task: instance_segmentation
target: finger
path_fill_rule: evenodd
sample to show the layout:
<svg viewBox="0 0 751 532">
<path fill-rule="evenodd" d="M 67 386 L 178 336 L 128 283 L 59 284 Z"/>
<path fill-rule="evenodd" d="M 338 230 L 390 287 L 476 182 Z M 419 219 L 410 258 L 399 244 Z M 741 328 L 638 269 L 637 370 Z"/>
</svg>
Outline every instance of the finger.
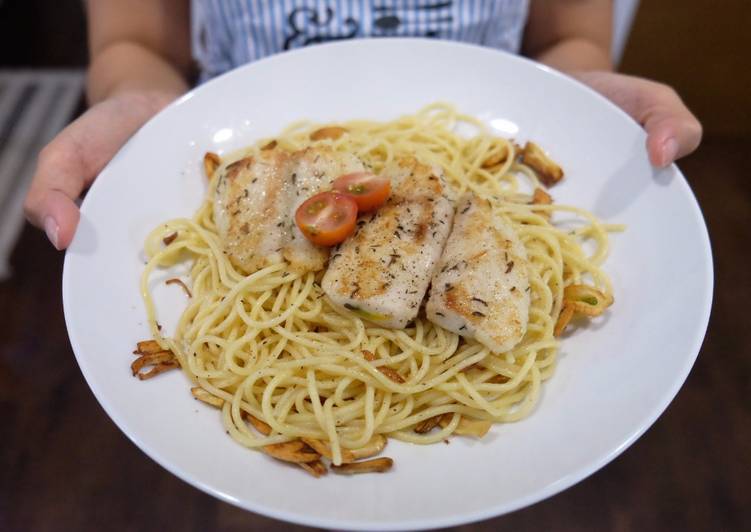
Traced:
<svg viewBox="0 0 751 532">
<path fill-rule="evenodd" d="M 25 201 L 25 213 L 30 222 L 43 229 L 54 246 L 58 249 L 64 249 L 69 245 L 80 216 L 75 200 L 83 190 L 85 181 L 82 175 L 83 169 L 75 146 L 62 135 L 41 151 L 38 161 L 37 169 Z"/>
<path fill-rule="evenodd" d="M 695 150 L 700 143 L 702 135 L 702 128 L 699 122 L 674 92 L 670 91 L 668 95 L 663 97 L 661 101 L 648 111 L 643 124 L 648 136 L 647 141 L 647 147 L 651 163 L 658 167 L 664 167 L 672 163 L 679 158 L 689 154 Z"/>
<path fill-rule="evenodd" d="M 42 226 L 48 238 L 55 248 L 59 250 L 65 249 L 70 245 L 80 218 L 80 212 L 78 207 L 73 200 L 60 190 L 49 190 L 43 203 L 44 215 Z"/>
<path fill-rule="evenodd" d="M 61 132 L 40 154 L 36 173 L 26 199 L 25 207 L 27 218 L 35 225 L 45 230 L 53 243 L 59 250 L 67 247 L 72 239 L 80 214 L 75 202 L 85 187 L 89 185 L 133 133 L 147 120 L 174 98 L 178 94 L 155 92 L 127 92 L 112 97 L 95 105 Z"/>
</svg>

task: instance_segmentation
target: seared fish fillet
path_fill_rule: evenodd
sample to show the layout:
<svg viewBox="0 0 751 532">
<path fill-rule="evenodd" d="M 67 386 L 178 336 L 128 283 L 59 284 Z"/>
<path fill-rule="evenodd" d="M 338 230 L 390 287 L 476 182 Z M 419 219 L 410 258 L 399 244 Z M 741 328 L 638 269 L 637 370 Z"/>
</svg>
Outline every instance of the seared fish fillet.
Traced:
<svg viewBox="0 0 751 532">
<path fill-rule="evenodd" d="M 233 264 L 248 273 L 286 259 L 292 269 L 303 272 L 322 270 L 328 257 L 328 249 L 314 245 L 304 237 L 294 222 L 294 213 L 301 203 L 316 193 L 329 187 L 333 180 L 343 174 L 361 171 L 365 168 L 358 158 L 350 154 L 338 153 L 328 146 L 317 146 L 291 153 L 278 148 L 260 151 L 258 155 L 239 160 L 220 168 L 214 204 L 215 220 L 227 254 Z"/>
<path fill-rule="evenodd" d="M 295 152 L 292 156 L 293 162 L 289 177 L 291 194 L 290 221 L 288 226 L 290 230 L 289 239 L 283 250 L 283 254 L 292 269 L 302 272 L 322 270 L 329 255 L 328 248 L 317 246 L 306 239 L 295 223 L 294 216 L 297 209 L 303 202 L 315 194 L 330 187 L 332 181 L 341 175 L 365 170 L 362 162 L 352 154 L 338 153 L 328 146 L 316 146 Z"/>
<path fill-rule="evenodd" d="M 467 193 L 459 200 L 452 230 L 432 282 L 430 297 L 426 309 L 428 319 L 437 325 L 468 338 L 473 338 L 495 352 L 507 352 L 522 340 L 527 328 L 530 302 L 526 250 L 510 224 L 493 216 L 490 205 L 473 194 Z"/>
<path fill-rule="evenodd" d="M 214 202 L 214 216 L 218 231 L 222 239 L 225 251 L 233 265 L 249 273 L 282 260 L 282 250 L 288 238 L 286 228 L 289 218 L 290 195 L 287 184 L 290 164 L 289 153 L 274 149 L 260 152 L 257 156 L 243 158 L 220 168 Z"/>
<path fill-rule="evenodd" d="M 382 172 L 392 178 L 392 193 L 387 203 L 375 212 L 360 219 L 355 234 L 333 250 L 328 269 L 322 279 L 322 288 L 332 302 L 353 311 L 365 319 L 385 327 L 402 328 L 417 316 L 423 298 L 450 231 L 453 211 L 450 193 L 441 168 L 423 165 L 410 156 L 397 160 Z"/>
</svg>

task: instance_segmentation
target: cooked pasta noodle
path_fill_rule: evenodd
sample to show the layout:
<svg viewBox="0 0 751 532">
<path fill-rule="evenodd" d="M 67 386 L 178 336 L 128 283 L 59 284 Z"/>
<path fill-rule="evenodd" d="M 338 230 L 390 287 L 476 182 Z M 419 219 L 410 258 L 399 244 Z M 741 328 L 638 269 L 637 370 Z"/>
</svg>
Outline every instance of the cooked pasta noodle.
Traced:
<svg viewBox="0 0 751 532">
<path fill-rule="evenodd" d="M 459 193 L 470 190 L 491 202 L 495 216 L 509 218 L 527 250 L 531 301 L 528 330 L 522 341 L 508 353 L 491 353 L 485 346 L 438 327 L 421 316 L 403 330 L 383 329 L 331 304 L 320 289 L 320 272 L 300 275 L 289 271 L 285 263 L 278 263 L 247 275 L 235 269 L 225 255 L 214 223 L 211 199 L 217 179 L 211 181 L 206 199 L 193 219 L 174 219 L 158 226 L 144 244 L 149 259 L 140 284 L 152 333 L 162 347 L 173 352 L 190 380 L 223 402 L 221 417 L 228 434 L 242 445 L 253 448 L 307 437 L 328 442 L 334 464 L 341 463 L 343 451 L 364 447 L 377 434 L 419 444 L 440 442 L 461 429 L 462 421 L 514 422 L 530 414 L 539 400 L 541 384 L 553 374 L 559 343 L 553 332 L 564 302 L 564 288 L 570 284 L 589 283 L 612 300 L 612 286 L 601 266 L 608 253 L 608 231 L 615 230 L 580 208 L 554 204 L 531 204 L 531 191 L 539 185 L 534 171 L 519 162 L 515 143 L 490 134 L 482 122 L 443 104 L 435 104 L 391 122 L 352 121 L 343 125 L 347 132 L 335 140 L 319 140 L 341 151 L 353 153 L 377 172 L 399 154 L 410 154 L 423 162 L 443 166 L 448 183 Z M 153 270 L 186 261 L 191 263 L 189 286 L 192 294 L 172 336 L 162 336 L 149 286 Z M 295 150 L 309 146 L 313 123 L 296 123 L 274 139 L 282 149 Z M 272 429 L 268 436 L 255 431 L 244 419 L 243 411 L 263 421 Z M 554 223 L 562 213 L 578 218 L 580 226 L 563 230 Z M 424 433 L 414 431 L 417 424 L 443 414 L 443 423 Z M 255 153 L 271 140 L 265 139 L 228 160 Z M 461 135 L 456 132 L 458 126 L 474 128 L 474 135 Z M 504 161 L 486 169 L 491 159 Z M 402 379 L 389 378 L 396 371 Z"/>
</svg>

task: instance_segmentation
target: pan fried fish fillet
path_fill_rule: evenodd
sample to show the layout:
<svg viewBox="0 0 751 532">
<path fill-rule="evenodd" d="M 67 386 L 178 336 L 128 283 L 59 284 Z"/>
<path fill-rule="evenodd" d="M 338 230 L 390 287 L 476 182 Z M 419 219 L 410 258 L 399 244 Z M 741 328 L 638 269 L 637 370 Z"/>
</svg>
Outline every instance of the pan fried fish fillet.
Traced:
<svg viewBox="0 0 751 532">
<path fill-rule="evenodd" d="M 329 146 L 317 146 L 301 150 L 292 155 L 293 162 L 289 177 L 291 196 L 290 218 L 288 226 L 290 232 L 288 241 L 283 250 L 284 257 L 290 264 L 291 269 L 304 272 L 322 270 L 329 255 L 328 248 L 318 246 L 307 240 L 294 222 L 294 215 L 298 207 L 308 198 L 325 189 L 329 189 L 333 180 L 342 175 L 365 170 L 364 166 L 358 158 L 351 154 L 336 152 Z"/>
<path fill-rule="evenodd" d="M 289 261 L 291 269 L 302 272 L 322 270 L 328 257 L 328 249 L 313 244 L 304 237 L 294 222 L 295 211 L 303 201 L 320 191 L 330 187 L 331 182 L 340 175 L 364 170 L 362 162 L 354 155 L 336 152 L 329 146 L 317 146 L 290 153 L 278 148 L 263 150 L 257 155 L 239 160 L 220 168 L 214 203 L 215 220 L 228 257 L 235 266 L 248 273 L 285 259 Z"/>
<path fill-rule="evenodd" d="M 527 268 L 528 262 L 525 248 L 509 223 L 492 215 L 491 208 L 487 202 L 470 193 L 463 195 L 457 206 L 453 227 L 432 282 L 430 297 L 426 307 L 427 316 L 430 321 L 467 338 L 473 338 L 495 352 L 507 352 L 522 340 L 527 328 L 530 302 L 528 289 L 529 283 Z"/>
<path fill-rule="evenodd" d="M 433 273 L 451 229 L 453 211 L 449 189 L 444 180 L 442 168 L 423 165 L 410 156 L 395 160 L 383 173 L 392 178 L 392 193 L 386 204 L 373 214 L 360 218 L 355 234 L 333 250 L 328 269 L 322 279 L 322 288 L 332 302 L 353 311 L 362 317 L 384 327 L 403 328 L 416 317 Z"/>
<path fill-rule="evenodd" d="M 282 260 L 282 250 L 288 239 L 286 227 L 289 219 L 290 194 L 287 183 L 291 162 L 288 152 L 276 150 L 261 151 L 258 155 L 241 159 L 219 168 L 218 182 L 214 199 L 214 216 L 218 231 L 222 239 L 225 252 L 234 266 L 248 273 Z"/>
</svg>

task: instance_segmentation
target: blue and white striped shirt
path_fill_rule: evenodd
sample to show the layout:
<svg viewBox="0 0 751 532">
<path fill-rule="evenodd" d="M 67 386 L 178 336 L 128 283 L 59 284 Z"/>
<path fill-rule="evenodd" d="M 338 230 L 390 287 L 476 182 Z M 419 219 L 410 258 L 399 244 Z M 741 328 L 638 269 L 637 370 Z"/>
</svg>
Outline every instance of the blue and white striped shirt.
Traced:
<svg viewBox="0 0 751 532">
<path fill-rule="evenodd" d="M 192 39 L 193 53 L 201 69 L 201 80 L 208 79 L 240 65 L 276 53 L 312 44 L 342 39 L 376 37 L 429 37 L 473 43 L 515 52 L 519 50 L 524 26 L 527 18 L 528 0 L 192 0 Z"/>
</svg>

